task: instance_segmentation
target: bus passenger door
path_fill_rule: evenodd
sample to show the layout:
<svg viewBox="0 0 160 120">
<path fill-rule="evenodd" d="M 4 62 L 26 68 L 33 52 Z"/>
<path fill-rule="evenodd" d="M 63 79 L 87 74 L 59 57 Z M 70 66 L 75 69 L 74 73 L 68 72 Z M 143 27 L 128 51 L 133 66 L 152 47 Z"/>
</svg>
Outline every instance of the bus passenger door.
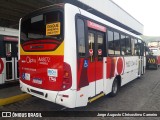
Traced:
<svg viewBox="0 0 160 120">
<path fill-rule="evenodd" d="M 12 48 L 14 51 L 14 56 L 13 54 L 14 60 L 14 69 L 15 73 L 14 71 L 15 76 L 15 80 L 18 80 L 19 78 L 19 70 L 18 57 L 18 43 L 14 43 L 13 46 L 13 48 Z"/>
<path fill-rule="evenodd" d="M 142 56 L 139 56 L 139 69 L 138 76 L 140 77 L 142 73 Z"/>
<path fill-rule="evenodd" d="M 91 97 L 96 95 L 97 94 L 98 94 L 103 91 L 103 53 L 102 55 L 103 51 L 103 45 L 104 37 L 103 33 L 98 32 L 91 30 L 88 32 L 88 36 L 89 58 L 88 75 L 89 84 L 90 82 L 89 88 L 91 93 L 90 94 Z"/>
<path fill-rule="evenodd" d="M 6 58 L 6 65 L 5 69 L 6 73 L 5 77 L 6 75 L 5 81 L 9 81 L 18 79 L 18 66 L 17 62 L 18 64 L 17 56 L 18 58 L 17 52 L 18 54 L 18 49 L 17 44 L 19 43 L 15 42 L 5 42 L 5 52 L 6 56 L 5 54 Z"/>
<path fill-rule="evenodd" d="M 144 49 L 143 51 L 144 47 L 141 40 L 138 40 L 139 50 L 139 63 L 138 74 L 139 78 L 143 73 L 143 61 L 144 63 L 143 59 Z"/>
</svg>

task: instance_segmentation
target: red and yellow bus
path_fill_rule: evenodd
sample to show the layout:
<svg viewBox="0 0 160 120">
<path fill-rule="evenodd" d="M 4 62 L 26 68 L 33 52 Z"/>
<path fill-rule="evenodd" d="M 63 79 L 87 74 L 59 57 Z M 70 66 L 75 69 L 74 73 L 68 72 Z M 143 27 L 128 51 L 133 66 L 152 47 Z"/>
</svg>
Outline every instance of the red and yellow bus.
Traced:
<svg viewBox="0 0 160 120">
<path fill-rule="evenodd" d="M 145 54 L 144 48 L 145 44 L 138 35 L 136 35 L 104 19 L 97 14 L 93 14 L 86 10 L 78 6 L 68 3 L 64 3 L 62 4 L 55 4 L 38 10 L 26 16 L 20 20 L 20 58 L 19 62 L 20 68 L 20 86 L 21 90 L 35 96 L 58 104 L 67 107 L 72 108 L 84 106 L 102 96 L 109 94 L 112 96 L 116 95 L 120 87 L 140 76 L 145 73 Z"/>
<path fill-rule="evenodd" d="M 158 69 L 158 68 L 160 64 L 160 42 L 158 41 L 152 41 L 148 43 L 149 51 L 150 49 L 150 55 L 149 53 L 146 57 L 146 63 L 147 61 L 146 66 L 147 69 L 152 68 Z"/>
</svg>

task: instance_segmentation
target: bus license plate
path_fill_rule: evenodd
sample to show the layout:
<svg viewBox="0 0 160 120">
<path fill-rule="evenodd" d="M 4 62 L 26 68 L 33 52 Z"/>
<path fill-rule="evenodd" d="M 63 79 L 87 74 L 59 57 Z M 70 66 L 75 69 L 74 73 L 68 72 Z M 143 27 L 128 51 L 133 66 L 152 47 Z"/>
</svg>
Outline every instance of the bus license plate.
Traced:
<svg viewBox="0 0 160 120">
<path fill-rule="evenodd" d="M 42 84 L 42 80 L 37 78 L 35 78 L 34 80 L 33 78 L 33 83 L 40 84 Z"/>
</svg>

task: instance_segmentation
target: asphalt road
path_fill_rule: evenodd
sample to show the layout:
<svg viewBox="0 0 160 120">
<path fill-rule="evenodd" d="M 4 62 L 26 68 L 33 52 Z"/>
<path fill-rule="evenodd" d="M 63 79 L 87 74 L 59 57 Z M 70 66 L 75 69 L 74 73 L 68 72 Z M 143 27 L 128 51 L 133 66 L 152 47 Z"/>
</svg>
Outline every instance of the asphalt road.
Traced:
<svg viewBox="0 0 160 120">
<path fill-rule="evenodd" d="M 85 107 L 83 107 L 72 109 L 65 108 L 62 106 L 43 100 L 39 98 L 33 97 L 29 98 L 29 99 L 12 104 L 1 107 L 0 106 L 0 111 L 56 111 L 85 111 L 160 111 L 160 68 L 157 70 L 147 70 L 145 74 L 139 79 L 135 79 L 135 80 L 122 87 L 121 88 L 117 96 L 116 96 L 112 98 L 108 96 L 103 97 Z M 149 118 L 135 117 L 126 117 L 122 118 L 121 116 L 115 119 L 121 120 L 149 120 L 160 120 L 160 118 L 152 117 L 153 118 L 147 117 Z M 116 118 L 103 118 L 99 117 L 89 118 L 90 117 L 86 118 L 79 117 L 79 118 L 75 118 L 77 119 L 83 120 L 88 119 L 98 119 L 102 120 L 104 119 L 111 120 L 109 119 L 114 119 Z M 71 118 L 64 118 L 58 117 L 56 118 L 41 118 L 46 120 L 51 119 L 57 119 L 59 120 L 66 119 L 70 120 L 76 119 L 73 117 Z M 21 118 L 15 118 L 17 120 Z"/>
</svg>

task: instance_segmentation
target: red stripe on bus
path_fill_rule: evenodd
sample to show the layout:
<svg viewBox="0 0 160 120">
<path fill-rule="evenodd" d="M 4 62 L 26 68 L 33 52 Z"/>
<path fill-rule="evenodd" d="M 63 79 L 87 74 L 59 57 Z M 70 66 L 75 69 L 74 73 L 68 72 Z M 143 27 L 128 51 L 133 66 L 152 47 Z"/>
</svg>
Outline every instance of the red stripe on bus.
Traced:
<svg viewBox="0 0 160 120">
<path fill-rule="evenodd" d="M 106 27 L 103 26 L 95 23 L 88 20 L 87 19 L 87 23 L 88 27 L 98 30 L 104 32 L 106 32 Z"/>
<path fill-rule="evenodd" d="M 4 64 L 1 58 L 0 59 L 0 74 L 1 74 L 4 68 Z"/>
</svg>

